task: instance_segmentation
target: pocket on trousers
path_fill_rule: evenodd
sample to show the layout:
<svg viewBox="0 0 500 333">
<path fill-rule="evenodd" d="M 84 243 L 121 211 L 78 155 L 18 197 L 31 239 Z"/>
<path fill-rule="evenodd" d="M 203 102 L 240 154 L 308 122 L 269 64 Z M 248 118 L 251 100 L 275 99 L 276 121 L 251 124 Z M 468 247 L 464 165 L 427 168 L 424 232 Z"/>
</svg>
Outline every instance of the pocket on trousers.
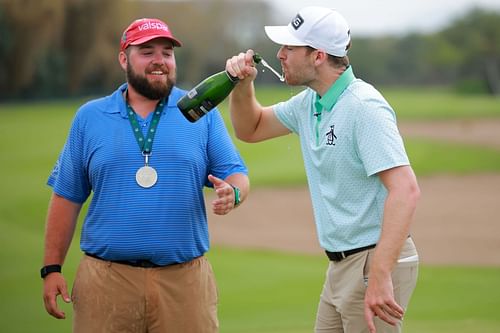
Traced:
<svg viewBox="0 0 500 333">
<path fill-rule="evenodd" d="M 84 272 L 85 270 L 84 265 L 86 265 L 85 258 L 82 258 L 78 266 L 73 283 L 71 294 L 72 301 L 73 305 L 78 304 L 79 299 L 79 295 L 81 295 L 82 281 L 83 270 Z"/>
<path fill-rule="evenodd" d="M 367 287 L 368 285 L 368 279 L 370 268 L 371 262 L 371 258 L 373 254 L 373 250 L 368 250 L 370 251 L 366 251 L 365 257 L 365 261 L 363 269 L 363 278 L 364 286 Z"/>
</svg>

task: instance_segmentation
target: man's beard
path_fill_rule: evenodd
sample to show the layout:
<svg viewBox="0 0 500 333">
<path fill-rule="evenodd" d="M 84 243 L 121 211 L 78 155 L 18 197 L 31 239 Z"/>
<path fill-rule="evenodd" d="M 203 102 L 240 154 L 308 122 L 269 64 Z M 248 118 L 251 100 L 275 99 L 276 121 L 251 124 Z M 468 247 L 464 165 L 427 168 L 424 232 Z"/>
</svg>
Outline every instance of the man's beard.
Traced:
<svg viewBox="0 0 500 333">
<path fill-rule="evenodd" d="M 167 81 L 166 83 L 158 81 L 151 84 L 146 77 L 138 74 L 134 71 L 131 65 L 127 61 L 127 70 L 126 75 L 128 84 L 134 88 L 138 93 L 147 98 L 151 100 L 159 100 L 169 96 L 172 89 L 175 84 L 175 75 L 173 79 L 167 76 Z"/>
</svg>

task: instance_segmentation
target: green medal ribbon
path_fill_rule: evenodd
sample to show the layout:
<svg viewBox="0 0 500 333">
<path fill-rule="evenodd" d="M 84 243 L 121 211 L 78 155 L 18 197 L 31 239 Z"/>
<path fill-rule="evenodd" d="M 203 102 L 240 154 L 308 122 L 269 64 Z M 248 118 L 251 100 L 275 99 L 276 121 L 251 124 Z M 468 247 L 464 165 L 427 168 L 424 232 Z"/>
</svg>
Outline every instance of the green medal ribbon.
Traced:
<svg viewBox="0 0 500 333">
<path fill-rule="evenodd" d="M 153 142 L 157 127 L 159 123 L 162 111 L 161 110 L 165 102 L 164 98 L 157 104 L 151 123 L 147 132 L 146 138 L 144 138 L 143 134 L 137 119 L 137 115 L 133 109 L 128 102 L 128 90 L 126 93 L 126 104 L 127 108 L 128 116 L 133 132 L 138 143 L 140 149 L 142 153 L 146 158 L 146 166 L 147 164 L 147 157 L 151 154 Z"/>
<path fill-rule="evenodd" d="M 159 123 L 163 107 L 166 102 L 166 98 L 159 101 L 156 107 L 145 139 L 138 121 L 136 113 L 128 102 L 128 89 L 126 92 L 126 103 L 128 116 L 133 132 L 143 156 L 145 160 L 145 166 L 141 167 L 136 173 L 136 181 L 138 185 L 144 188 L 150 188 L 156 184 L 158 177 L 156 170 L 148 165 L 149 161 L 149 157 L 151 154 L 153 142 L 157 127 Z"/>
</svg>

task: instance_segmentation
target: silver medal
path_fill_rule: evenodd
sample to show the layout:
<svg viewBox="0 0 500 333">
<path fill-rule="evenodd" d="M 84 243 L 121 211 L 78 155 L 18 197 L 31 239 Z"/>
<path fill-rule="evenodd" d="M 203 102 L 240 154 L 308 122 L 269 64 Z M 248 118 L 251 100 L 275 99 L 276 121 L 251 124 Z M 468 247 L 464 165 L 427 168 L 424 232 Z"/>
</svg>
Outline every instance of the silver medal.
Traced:
<svg viewBox="0 0 500 333">
<path fill-rule="evenodd" d="M 153 186 L 157 181 L 157 177 L 158 179 L 157 173 L 155 169 L 147 165 L 142 167 L 136 172 L 136 181 L 141 187 L 145 188 L 149 188 Z"/>
</svg>

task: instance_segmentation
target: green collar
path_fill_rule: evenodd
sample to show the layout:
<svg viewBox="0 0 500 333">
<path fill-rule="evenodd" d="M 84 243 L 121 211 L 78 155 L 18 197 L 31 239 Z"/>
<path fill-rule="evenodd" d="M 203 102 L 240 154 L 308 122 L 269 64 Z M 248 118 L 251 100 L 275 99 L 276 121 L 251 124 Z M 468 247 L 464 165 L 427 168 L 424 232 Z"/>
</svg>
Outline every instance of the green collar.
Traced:
<svg viewBox="0 0 500 333">
<path fill-rule="evenodd" d="M 334 83 L 325 94 L 322 98 L 316 93 L 315 100 L 315 114 L 320 113 L 324 110 L 330 112 L 340 96 L 351 82 L 356 78 L 353 73 L 352 66 L 349 66 Z"/>
</svg>

